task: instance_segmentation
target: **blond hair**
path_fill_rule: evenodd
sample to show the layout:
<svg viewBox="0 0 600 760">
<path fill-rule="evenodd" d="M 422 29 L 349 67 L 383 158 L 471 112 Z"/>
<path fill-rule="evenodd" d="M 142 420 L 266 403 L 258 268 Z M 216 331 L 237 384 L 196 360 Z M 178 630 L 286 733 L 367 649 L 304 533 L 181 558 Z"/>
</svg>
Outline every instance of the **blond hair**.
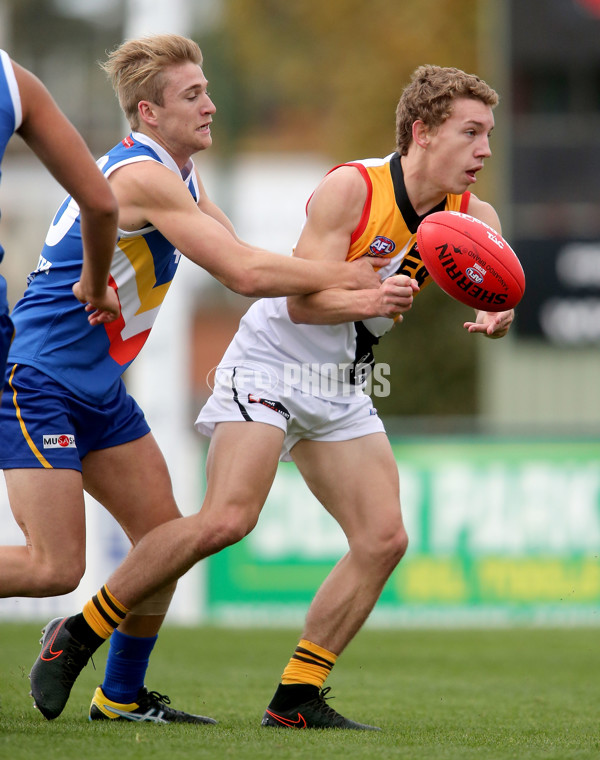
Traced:
<svg viewBox="0 0 600 760">
<path fill-rule="evenodd" d="M 194 41 L 176 34 L 157 34 L 137 39 L 127 40 L 110 53 L 101 67 L 108 75 L 119 100 L 120 105 L 132 129 L 139 128 L 138 104 L 142 99 L 163 106 L 163 93 L 165 85 L 164 71 L 174 65 L 190 62 L 198 65 L 202 65 L 202 54 L 200 48 Z"/>
<path fill-rule="evenodd" d="M 410 83 L 402 93 L 396 111 L 396 149 L 402 155 L 406 155 L 412 139 L 412 126 L 416 120 L 421 120 L 429 129 L 438 127 L 451 115 L 455 99 L 463 97 L 477 99 L 494 109 L 500 99 L 496 92 L 477 76 L 466 73 L 459 69 L 450 67 L 446 68 L 432 65 L 422 65 L 413 72 Z"/>
</svg>

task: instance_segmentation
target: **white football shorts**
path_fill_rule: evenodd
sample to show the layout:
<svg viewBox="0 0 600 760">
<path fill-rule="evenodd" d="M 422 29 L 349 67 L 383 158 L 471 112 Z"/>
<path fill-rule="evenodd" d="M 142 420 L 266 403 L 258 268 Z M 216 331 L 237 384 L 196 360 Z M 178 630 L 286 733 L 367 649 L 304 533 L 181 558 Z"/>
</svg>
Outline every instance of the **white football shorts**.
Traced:
<svg viewBox="0 0 600 760">
<path fill-rule="evenodd" d="M 339 385 L 309 371 L 303 373 L 300 367 L 276 362 L 260 363 L 247 362 L 234 366 L 217 368 L 212 395 L 201 410 L 195 424 L 196 429 L 209 438 L 218 422 L 256 421 L 276 426 L 284 431 L 285 437 L 280 457 L 281 461 L 291 461 L 290 451 L 299 440 L 327 441 L 331 442 L 349 440 L 385 430 L 370 397 L 358 387 Z"/>
</svg>

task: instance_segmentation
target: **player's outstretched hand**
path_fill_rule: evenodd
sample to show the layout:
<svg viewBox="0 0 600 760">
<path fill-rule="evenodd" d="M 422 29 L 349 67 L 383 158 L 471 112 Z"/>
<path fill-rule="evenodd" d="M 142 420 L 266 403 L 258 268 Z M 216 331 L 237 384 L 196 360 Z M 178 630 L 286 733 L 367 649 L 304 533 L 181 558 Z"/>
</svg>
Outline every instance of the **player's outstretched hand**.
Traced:
<svg viewBox="0 0 600 760">
<path fill-rule="evenodd" d="M 403 319 L 402 314 L 408 311 L 412 306 L 414 294 L 419 291 L 419 286 L 416 280 L 412 279 L 406 275 L 396 275 L 387 278 L 380 286 L 378 291 L 379 309 L 378 316 L 392 318 L 399 322 Z"/>
<path fill-rule="evenodd" d="M 476 322 L 465 322 L 463 327 L 471 333 L 481 333 L 490 338 L 495 339 L 503 337 L 507 334 L 514 319 L 514 310 L 499 312 L 493 312 L 477 311 Z"/>
<path fill-rule="evenodd" d="M 120 314 L 120 303 L 116 291 L 108 285 L 105 292 L 102 297 L 93 297 L 89 298 L 84 294 L 80 280 L 74 284 L 72 289 L 75 296 L 82 304 L 85 304 L 85 309 L 88 313 L 88 322 L 92 325 L 103 324 L 111 322 L 117 319 Z"/>
</svg>

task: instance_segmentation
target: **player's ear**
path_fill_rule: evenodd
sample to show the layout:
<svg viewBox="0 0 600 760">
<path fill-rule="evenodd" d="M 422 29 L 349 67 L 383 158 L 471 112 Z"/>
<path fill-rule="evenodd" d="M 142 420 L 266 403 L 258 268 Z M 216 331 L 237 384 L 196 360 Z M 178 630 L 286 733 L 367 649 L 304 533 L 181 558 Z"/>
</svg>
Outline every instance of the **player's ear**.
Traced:
<svg viewBox="0 0 600 760">
<path fill-rule="evenodd" d="M 421 120 L 416 120 L 412 126 L 412 136 L 413 140 L 419 147 L 426 148 L 429 143 L 430 135 L 430 131 L 426 124 Z"/>
<path fill-rule="evenodd" d="M 149 101 L 142 100 L 138 104 L 138 111 L 140 119 L 144 122 L 153 125 L 156 123 L 156 113 L 153 104 Z"/>
</svg>

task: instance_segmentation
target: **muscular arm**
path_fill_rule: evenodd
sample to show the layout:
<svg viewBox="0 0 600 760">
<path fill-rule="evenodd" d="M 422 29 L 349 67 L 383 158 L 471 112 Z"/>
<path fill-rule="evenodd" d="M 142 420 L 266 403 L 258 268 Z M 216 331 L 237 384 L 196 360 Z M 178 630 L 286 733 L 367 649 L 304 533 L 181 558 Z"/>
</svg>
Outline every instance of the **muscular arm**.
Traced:
<svg viewBox="0 0 600 760">
<path fill-rule="evenodd" d="M 341 167 L 325 177 L 315 192 L 309 204 L 307 220 L 294 253 L 295 257 L 324 262 L 345 260 L 351 243 L 351 235 L 359 223 L 367 196 L 367 188 L 359 171 L 353 167 Z M 305 296 L 288 297 L 288 310 L 291 320 L 298 323 L 323 324 L 337 324 L 380 316 L 395 317 L 410 308 L 416 283 L 403 275 L 388 278 L 384 283 L 375 287 L 350 291 L 337 289 Z"/>
<path fill-rule="evenodd" d="M 187 189 L 176 175 L 164 166 L 152 161 L 144 161 L 120 168 L 111 175 L 111 185 L 119 203 L 120 211 L 120 228 L 134 230 L 150 222 L 184 255 L 206 270 L 230 289 L 247 296 L 280 296 L 295 293 L 307 293 L 332 287 L 359 288 L 378 281 L 369 264 L 363 267 L 348 264 L 330 263 L 324 267 L 315 262 L 307 262 L 248 246 L 235 237 L 231 226 L 224 214 L 204 198 L 197 205 Z"/>
<path fill-rule="evenodd" d="M 503 337 L 507 334 L 514 318 L 514 309 L 501 312 L 489 312 L 477 310 L 474 322 L 465 322 L 464 327 L 471 333 L 480 333 L 490 338 L 495 339 Z M 471 195 L 468 208 L 468 213 L 484 222 L 501 234 L 501 224 L 495 209 L 489 204 L 480 200 L 476 196 Z"/>
<path fill-rule="evenodd" d="M 80 280 L 73 290 L 80 301 L 90 303 L 92 311 L 97 309 L 105 313 L 95 321 L 107 321 L 118 316 L 119 310 L 118 300 L 113 289 L 108 287 L 108 277 L 117 235 L 117 220 L 118 214 L 116 201 L 108 183 L 97 166 L 82 137 L 58 107 L 44 85 L 31 73 L 13 61 L 13 66 L 21 97 L 23 117 L 18 133 L 36 154 L 55 178 L 75 200 L 80 207 L 83 248 L 83 262 Z"/>
</svg>

